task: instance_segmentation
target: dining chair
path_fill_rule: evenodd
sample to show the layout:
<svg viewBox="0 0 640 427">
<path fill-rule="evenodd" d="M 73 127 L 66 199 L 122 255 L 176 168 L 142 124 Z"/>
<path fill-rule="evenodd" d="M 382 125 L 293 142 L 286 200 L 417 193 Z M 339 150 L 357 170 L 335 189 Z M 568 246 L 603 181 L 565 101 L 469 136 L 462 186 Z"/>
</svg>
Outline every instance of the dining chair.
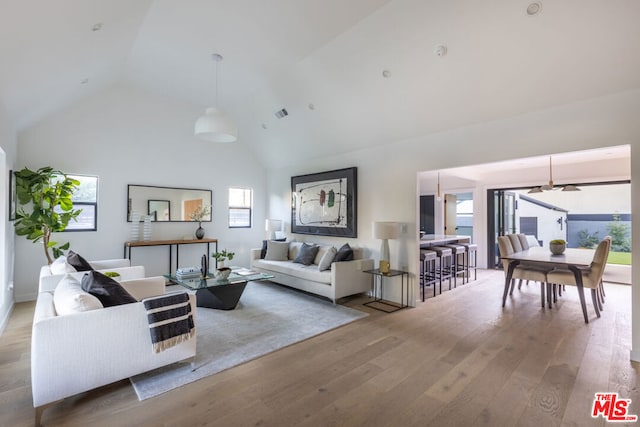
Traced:
<svg viewBox="0 0 640 427">
<path fill-rule="evenodd" d="M 604 238 L 598 245 L 594 254 L 593 260 L 588 267 L 580 268 L 581 276 L 583 284 L 583 288 L 591 288 L 592 301 L 597 317 L 600 317 L 600 312 L 603 308 L 598 295 L 602 286 L 602 278 L 611 246 L 611 239 Z M 573 272 L 567 269 L 555 269 L 547 274 L 547 279 L 549 283 L 568 285 L 576 286 L 576 278 Z M 583 289 L 580 289 L 581 294 L 580 299 L 583 311 L 586 312 L 586 309 Z"/>
<path fill-rule="evenodd" d="M 526 235 L 521 233 L 517 235 L 523 250 L 526 250 L 530 248 L 530 245 Z"/>
<path fill-rule="evenodd" d="M 547 270 L 539 267 L 518 265 L 513 272 L 509 294 L 512 295 L 514 288 L 515 280 L 532 280 L 540 283 L 541 295 L 541 304 L 544 309 L 545 305 L 545 290 L 547 283 Z M 498 245 L 500 256 L 507 256 L 513 254 L 515 251 L 510 239 L 507 234 L 506 236 L 498 236 Z M 505 273 L 506 275 L 510 261 L 506 259 L 502 260 Z M 548 296 L 549 307 L 551 307 L 551 302 Z M 549 292 L 546 293 L 549 297 Z"/>
</svg>

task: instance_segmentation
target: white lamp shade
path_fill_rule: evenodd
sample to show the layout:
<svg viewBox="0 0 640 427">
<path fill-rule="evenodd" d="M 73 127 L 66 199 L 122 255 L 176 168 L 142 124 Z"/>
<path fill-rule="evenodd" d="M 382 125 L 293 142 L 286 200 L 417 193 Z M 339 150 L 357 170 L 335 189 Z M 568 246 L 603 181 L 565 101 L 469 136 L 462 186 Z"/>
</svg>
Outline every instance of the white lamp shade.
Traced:
<svg viewBox="0 0 640 427">
<path fill-rule="evenodd" d="M 265 222 L 265 227 L 266 231 L 280 231 L 282 226 L 282 220 L 272 219 L 267 219 Z"/>
<path fill-rule="evenodd" d="M 207 108 L 205 114 L 196 121 L 195 128 L 195 135 L 200 138 L 209 141 L 214 142 L 227 143 L 237 141 L 237 128 L 228 116 L 223 111 L 216 108 Z"/>
<path fill-rule="evenodd" d="M 394 222 L 373 222 L 373 234 L 374 238 L 379 239 L 396 239 L 398 236 L 398 223 Z"/>
</svg>

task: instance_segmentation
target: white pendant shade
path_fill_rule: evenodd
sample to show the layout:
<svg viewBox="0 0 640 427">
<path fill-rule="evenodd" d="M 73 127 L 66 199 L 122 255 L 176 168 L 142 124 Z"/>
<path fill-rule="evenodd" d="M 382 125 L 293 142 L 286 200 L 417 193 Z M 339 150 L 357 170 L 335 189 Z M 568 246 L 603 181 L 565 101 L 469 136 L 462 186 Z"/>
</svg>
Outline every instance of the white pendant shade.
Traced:
<svg viewBox="0 0 640 427">
<path fill-rule="evenodd" d="M 196 122 L 195 127 L 195 135 L 202 139 L 213 142 L 226 143 L 235 142 L 237 139 L 237 128 L 224 111 L 212 107 L 206 109 L 205 115 L 201 116 Z"/>
</svg>

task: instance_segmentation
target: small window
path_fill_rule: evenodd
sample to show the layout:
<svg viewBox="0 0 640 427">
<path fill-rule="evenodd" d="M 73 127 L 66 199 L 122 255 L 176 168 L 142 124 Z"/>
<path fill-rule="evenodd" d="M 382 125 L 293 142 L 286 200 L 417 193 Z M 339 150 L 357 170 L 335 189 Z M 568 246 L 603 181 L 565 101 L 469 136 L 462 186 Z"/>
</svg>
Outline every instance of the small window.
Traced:
<svg viewBox="0 0 640 427">
<path fill-rule="evenodd" d="M 229 188 L 229 228 L 250 228 L 252 225 L 252 190 L 247 188 Z"/>
<path fill-rule="evenodd" d="M 92 176 L 75 175 L 67 174 L 69 177 L 80 181 L 80 186 L 76 189 L 72 198 L 74 205 L 74 209 L 81 209 L 82 211 L 75 220 L 70 221 L 65 231 L 97 231 L 97 191 L 98 177 Z"/>
</svg>

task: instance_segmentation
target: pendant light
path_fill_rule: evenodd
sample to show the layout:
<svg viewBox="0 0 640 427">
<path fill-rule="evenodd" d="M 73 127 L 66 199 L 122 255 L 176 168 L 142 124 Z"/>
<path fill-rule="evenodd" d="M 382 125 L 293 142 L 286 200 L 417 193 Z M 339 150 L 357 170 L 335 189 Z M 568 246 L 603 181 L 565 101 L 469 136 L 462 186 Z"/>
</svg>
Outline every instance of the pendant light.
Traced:
<svg viewBox="0 0 640 427">
<path fill-rule="evenodd" d="M 528 193 L 539 193 L 560 188 L 561 187 L 554 187 L 552 172 L 552 158 L 553 157 L 549 156 L 549 179 L 548 184 L 543 185 L 539 187 L 535 187 L 529 190 Z M 562 191 L 581 191 L 577 186 L 572 184 L 569 184 L 562 187 Z"/>
<path fill-rule="evenodd" d="M 215 63 L 215 107 L 210 107 L 206 109 L 205 114 L 198 119 L 195 124 L 195 135 L 200 138 L 209 141 L 223 143 L 235 142 L 237 139 L 237 128 L 225 112 L 218 108 L 218 73 L 217 68 L 218 62 L 222 61 L 223 57 L 215 52 L 211 57 Z"/>
</svg>

